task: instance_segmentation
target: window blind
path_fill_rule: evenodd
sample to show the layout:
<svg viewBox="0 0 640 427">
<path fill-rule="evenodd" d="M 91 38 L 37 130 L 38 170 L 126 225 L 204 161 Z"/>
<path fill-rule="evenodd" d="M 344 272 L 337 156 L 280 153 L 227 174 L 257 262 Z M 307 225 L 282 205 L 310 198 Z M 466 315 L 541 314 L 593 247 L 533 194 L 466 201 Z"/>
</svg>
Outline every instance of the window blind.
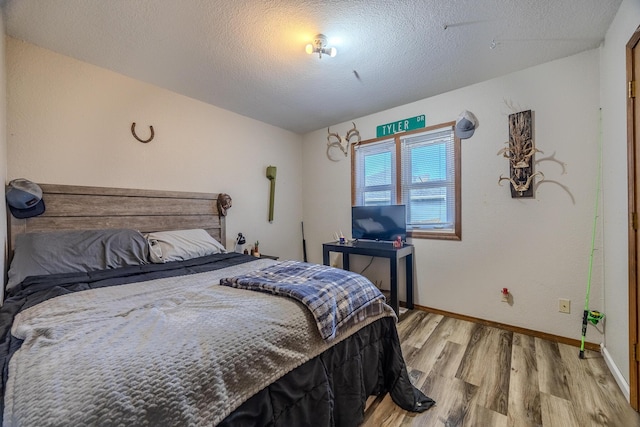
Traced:
<svg viewBox="0 0 640 427">
<path fill-rule="evenodd" d="M 454 231 L 456 214 L 455 164 L 454 136 L 452 128 L 447 128 L 401 138 L 402 191 L 401 200 L 407 207 L 407 225 L 410 230 L 423 230 Z"/>
<path fill-rule="evenodd" d="M 396 196 L 396 166 L 395 141 L 392 139 L 355 147 L 356 159 L 355 165 L 356 169 L 355 178 L 356 176 L 356 205 L 384 205 L 395 204 Z"/>
</svg>

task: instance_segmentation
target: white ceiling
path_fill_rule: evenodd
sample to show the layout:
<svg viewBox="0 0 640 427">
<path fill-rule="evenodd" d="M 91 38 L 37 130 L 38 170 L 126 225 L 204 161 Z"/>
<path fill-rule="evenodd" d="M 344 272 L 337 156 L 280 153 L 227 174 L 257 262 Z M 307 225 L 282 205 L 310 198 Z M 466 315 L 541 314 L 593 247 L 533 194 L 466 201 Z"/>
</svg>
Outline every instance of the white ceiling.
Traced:
<svg viewBox="0 0 640 427">
<path fill-rule="evenodd" d="M 3 5 L 7 35 L 58 52 L 297 133 L 307 132 L 435 95 L 599 46 L 622 0 L 218 0 L 5 0 Z M 335 58 L 306 54 L 304 49 L 316 33 L 324 33 L 339 52 Z"/>
</svg>

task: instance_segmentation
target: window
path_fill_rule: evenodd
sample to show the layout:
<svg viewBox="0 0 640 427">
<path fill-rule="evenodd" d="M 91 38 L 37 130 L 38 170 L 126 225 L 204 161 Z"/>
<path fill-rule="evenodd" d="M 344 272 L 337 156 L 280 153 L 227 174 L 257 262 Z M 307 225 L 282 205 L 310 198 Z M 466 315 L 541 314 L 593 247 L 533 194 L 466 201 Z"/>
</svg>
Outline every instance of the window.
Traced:
<svg viewBox="0 0 640 427">
<path fill-rule="evenodd" d="M 407 205 L 407 227 L 408 235 L 414 238 L 461 239 L 460 166 L 460 140 L 455 138 L 453 128 L 455 123 L 451 122 L 380 139 L 364 141 L 354 148 L 352 159 L 352 205 L 372 205 L 403 204 Z"/>
<path fill-rule="evenodd" d="M 397 198 L 396 183 L 396 163 L 395 156 L 396 150 L 393 140 L 388 140 L 361 146 L 357 148 L 358 170 L 363 171 L 355 175 L 357 180 L 356 185 L 358 197 L 358 201 L 355 205 L 385 205 L 394 204 Z"/>
</svg>

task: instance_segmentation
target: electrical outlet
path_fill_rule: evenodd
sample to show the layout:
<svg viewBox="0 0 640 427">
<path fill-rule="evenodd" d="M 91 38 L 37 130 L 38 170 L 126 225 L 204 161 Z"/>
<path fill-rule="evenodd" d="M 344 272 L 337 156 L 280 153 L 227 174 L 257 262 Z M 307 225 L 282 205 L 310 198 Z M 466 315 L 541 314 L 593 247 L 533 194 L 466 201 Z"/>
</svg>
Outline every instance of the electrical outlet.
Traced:
<svg viewBox="0 0 640 427">
<path fill-rule="evenodd" d="M 559 299 L 559 312 L 564 313 L 570 313 L 570 309 L 571 301 L 568 299 Z"/>
</svg>

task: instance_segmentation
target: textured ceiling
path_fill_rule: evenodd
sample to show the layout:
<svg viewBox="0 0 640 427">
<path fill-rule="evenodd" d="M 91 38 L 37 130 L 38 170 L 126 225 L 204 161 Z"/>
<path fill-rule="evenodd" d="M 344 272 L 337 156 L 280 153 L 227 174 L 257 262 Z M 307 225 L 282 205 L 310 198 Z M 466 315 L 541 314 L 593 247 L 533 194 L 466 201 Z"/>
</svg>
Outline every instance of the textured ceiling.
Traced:
<svg viewBox="0 0 640 427">
<path fill-rule="evenodd" d="M 205 0 L 4 0 L 6 34 L 51 50 L 185 95 L 297 133 L 307 132 L 435 95 L 599 46 L 622 0 Z M 338 50 L 336 58 L 306 54 L 304 49 L 316 33 L 324 33 Z"/>
</svg>

